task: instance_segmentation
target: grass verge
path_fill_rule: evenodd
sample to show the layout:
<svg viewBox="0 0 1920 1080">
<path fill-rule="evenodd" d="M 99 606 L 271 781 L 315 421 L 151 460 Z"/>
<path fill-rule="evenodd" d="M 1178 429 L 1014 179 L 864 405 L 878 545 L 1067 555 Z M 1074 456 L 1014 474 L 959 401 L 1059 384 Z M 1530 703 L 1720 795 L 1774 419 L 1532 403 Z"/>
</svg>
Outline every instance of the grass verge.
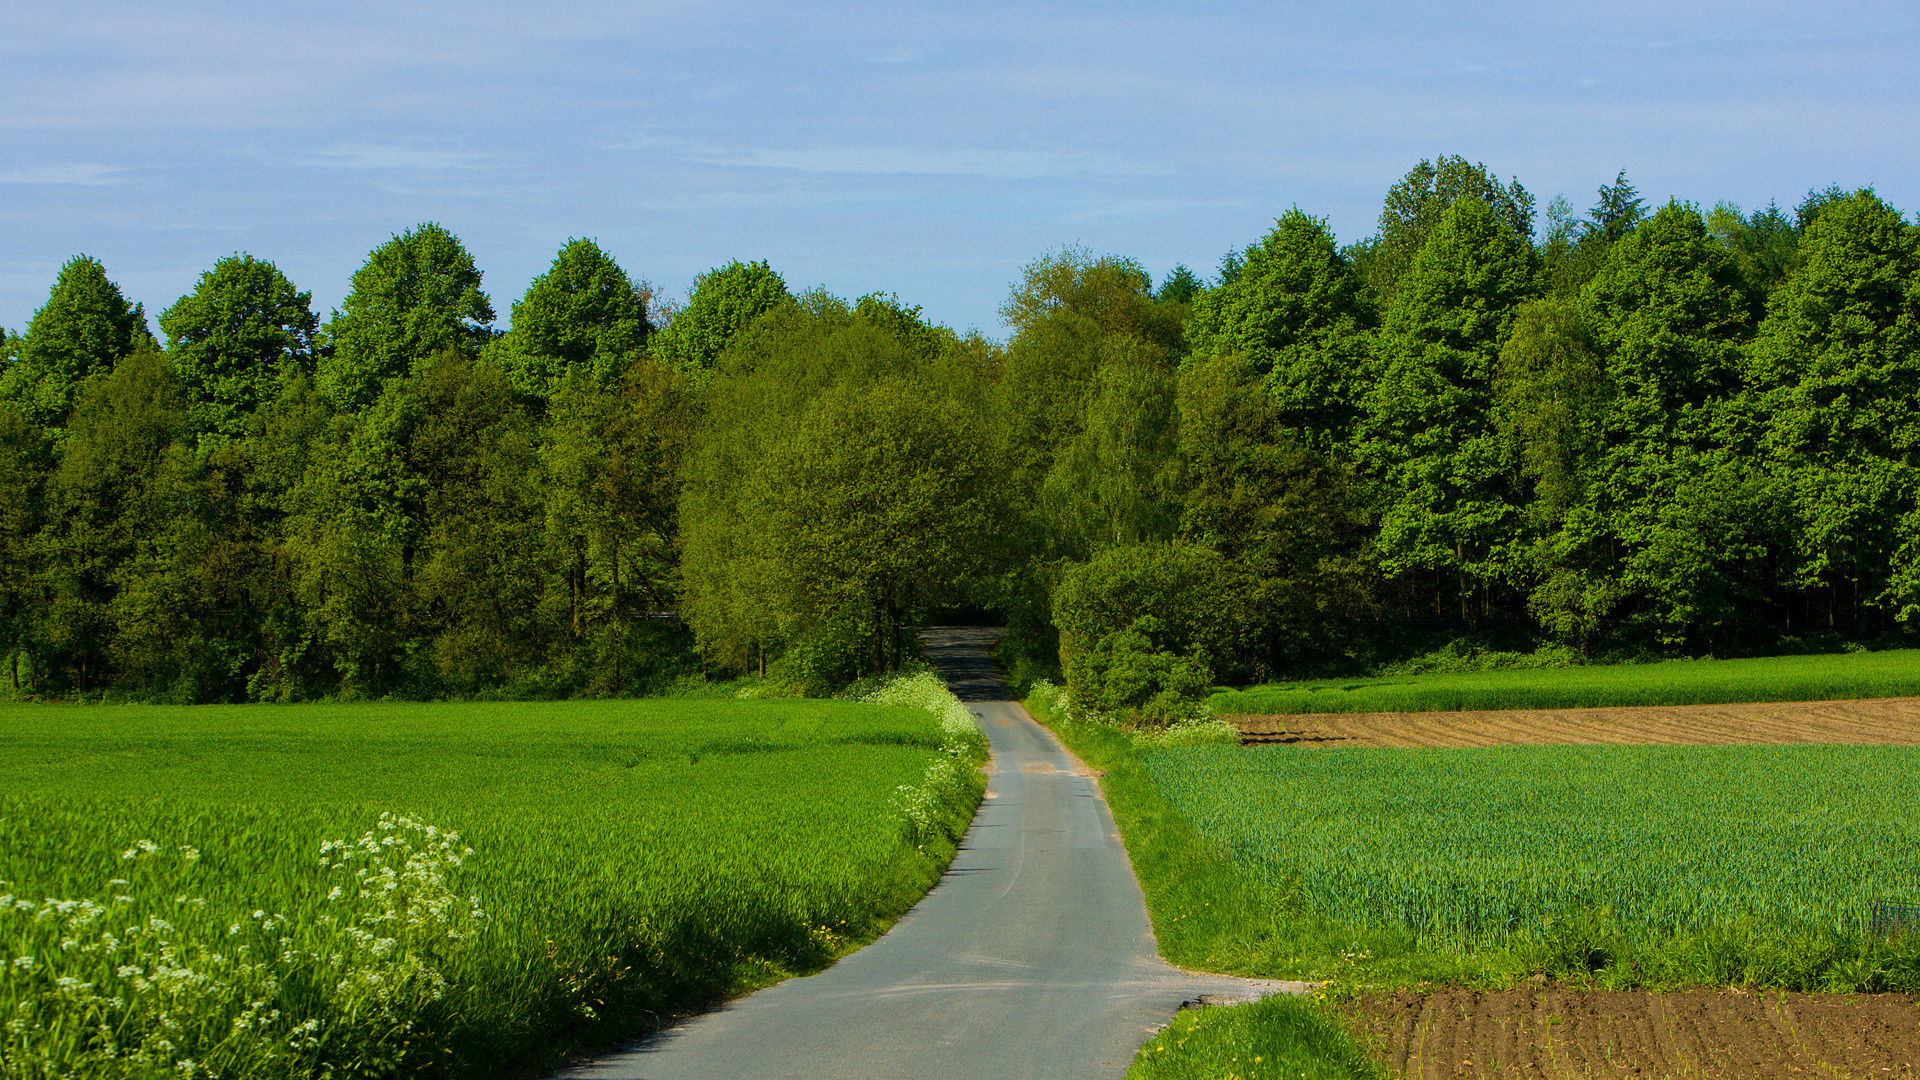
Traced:
<svg viewBox="0 0 1920 1080">
<path fill-rule="evenodd" d="M 1518 669 L 1288 682 L 1215 693 L 1207 702 L 1214 714 L 1284 714 L 1529 709 L 1837 700 L 1920 695 L 1920 650 L 1889 651 L 1721 660 L 1678 660 L 1655 663 Z"/>
<path fill-rule="evenodd" d="M 1244 1005 L 1183 1011 L 1138 1052 L 1126 1080 L 1376 1080 L 1384 1075 L 1326 1007 L 1299 997 L 1283 995 Z"/>
</svg>

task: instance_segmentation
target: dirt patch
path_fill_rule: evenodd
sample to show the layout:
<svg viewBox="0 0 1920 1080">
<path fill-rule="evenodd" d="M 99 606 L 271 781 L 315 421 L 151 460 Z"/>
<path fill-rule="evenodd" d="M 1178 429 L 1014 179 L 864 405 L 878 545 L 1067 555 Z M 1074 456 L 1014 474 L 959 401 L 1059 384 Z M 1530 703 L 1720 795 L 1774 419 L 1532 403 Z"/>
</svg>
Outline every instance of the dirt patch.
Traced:
<svg viewBox="0 0 1920 1080">
<path fill-rule="evenodd" d="M 1920 1005 L 1906 995 L 1840 995 L 1700 990 L 1669 993 L 1588 991 L 1547 987 L 1496 992 L 1443 989 L 1424 994 L 1405 992 L 1365 997 L 1347 1006 L 1348 1020 L 1384 1065 L 1408 1080 L 1448 1080 L 1452 1078 L 1727 1078 L 1733 1080 L 1821 1077 L 1914 1077 L 1920 1057 Z"/>
<path fill-rule="evenodd" d="M 1305 746 L 1429 747 L 1478 747 L 1525 744 L 1634 744 L 1723 745 L 1747 743 L 1839 743 L 1920 745 L 1920 697 L 1849 701 L 1541 710 L 1221 716 L 1241 730 L 1244 744 L 1284 743 Z"/>
</svg>

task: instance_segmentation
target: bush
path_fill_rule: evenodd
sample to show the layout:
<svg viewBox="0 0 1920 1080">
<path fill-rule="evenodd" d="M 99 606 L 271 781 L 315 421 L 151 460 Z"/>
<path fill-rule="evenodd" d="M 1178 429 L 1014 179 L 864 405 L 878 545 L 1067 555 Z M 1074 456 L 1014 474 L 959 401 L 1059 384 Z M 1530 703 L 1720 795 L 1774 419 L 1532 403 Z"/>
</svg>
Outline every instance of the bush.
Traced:
<svg viewBox="0 0 1920 1080">
<path fill-rule="evenodd" d="M 1203 662 L 1155 647 L 1155 636 L 1164 636 L 1163 624 L 1149 615 L 1138 619 L 1126 629 L 1104 635 L 1092 649 L 1075 653 L 1068 665 L 1069 687 L 1075 701 L 1092 710 L 1117 719 L 1162 724 L 1205 715 L 1200 702 L 1210 692 L 1213 674 Z"/>
</svg>

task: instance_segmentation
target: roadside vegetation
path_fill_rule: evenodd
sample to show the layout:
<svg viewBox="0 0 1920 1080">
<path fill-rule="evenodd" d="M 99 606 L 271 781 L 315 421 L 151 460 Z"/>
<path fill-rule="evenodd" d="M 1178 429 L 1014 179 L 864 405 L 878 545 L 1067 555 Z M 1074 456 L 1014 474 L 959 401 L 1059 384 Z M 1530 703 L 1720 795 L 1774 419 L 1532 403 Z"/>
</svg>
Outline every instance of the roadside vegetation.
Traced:
<svg viewBox="0 0 1920 1080">
<path fill-rule="evenodd" d="M 876 935 L 938 879 L 981 796 L 984 743 L 969 714 L 928 675 L 882 687 L 873 702 L 691 700 L 256 707 L 0 706 L 0 1076 L 454 1077 L 538 1069 L 572 1050 L 605 1046 L 671 1016 L 824 964 Z"/>
<path fill-rule="evenodd" d="M 1275 683 L 1213 693 L 1205 702 L 1213 714 L 1287 714 L 1574 708 L 1836 700 L 1920 695 L 1920 650 L 1887 651 L 1739 659 L 1673 660 L 1653 663 L 1404 674 Z"/>
</svg>

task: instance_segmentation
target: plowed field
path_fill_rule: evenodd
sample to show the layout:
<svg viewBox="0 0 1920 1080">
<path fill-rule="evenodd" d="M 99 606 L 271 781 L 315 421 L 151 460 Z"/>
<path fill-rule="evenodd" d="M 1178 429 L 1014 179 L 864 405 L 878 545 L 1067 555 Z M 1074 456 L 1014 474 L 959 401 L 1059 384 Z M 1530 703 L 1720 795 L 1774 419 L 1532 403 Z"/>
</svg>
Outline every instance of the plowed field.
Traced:
<svg viewBox="0 0 1920 1080">
<path fill-rule="evenodd" d="M 1732 1080 L 1821 1077 L 1914 1077 L 1920 1057 L 1920 1004 L 1903 995 L 1819 995 L 1708 990 L 1667 993 L 1586 991 L 1544 987 L 1497 992 L 1444 989 L 1425 994 L 1406 992 L 1364 998 L 1349 1006 L 1350 1022 L 1394 1074 L 1412 1080 L 1612 1078 L 1726 1078 Z"/>
<path fill-rule="evenodd" d="M 1244 744 L 1286 743 L 1302 746 L 1419 747 L 1482 747 L 1530 744 L 1625 744 L 1726 745 L 1746 743 L 1836 743 L 1920 745 L 1920 698 L 1887 698 L 1850 701 L 1458 712 L 1259 715 L 1231 715 L 1221 717 L 1241 729 Z"/>
</svg>

